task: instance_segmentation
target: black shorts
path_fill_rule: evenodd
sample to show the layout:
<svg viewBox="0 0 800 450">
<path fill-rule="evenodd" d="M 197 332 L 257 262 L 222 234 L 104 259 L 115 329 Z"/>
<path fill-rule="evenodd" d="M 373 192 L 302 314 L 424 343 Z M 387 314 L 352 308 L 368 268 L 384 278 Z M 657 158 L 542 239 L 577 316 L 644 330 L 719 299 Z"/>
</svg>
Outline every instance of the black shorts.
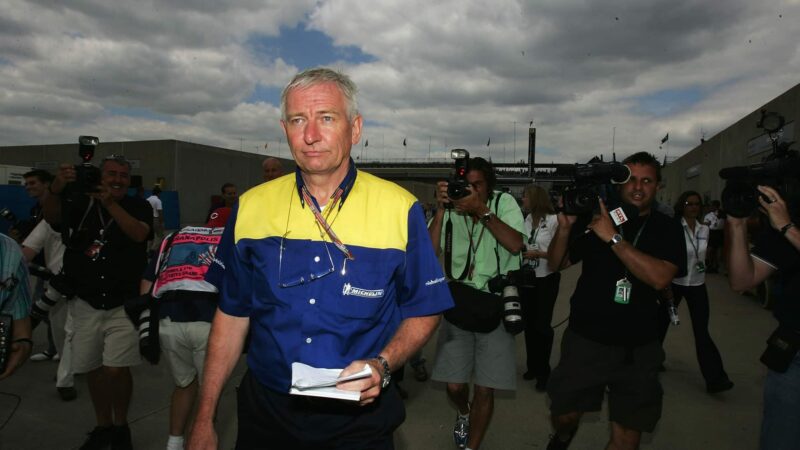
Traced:
<svg viewBox="0 0 800 450">
<path fill-rule="evenodd" d="M 238 431 L 236 450 L 275 449 L 312 450 L 335 450 L 364 449 L 393 450 L 393 432 L 405 420 L 405 407 L 393 383 L 371 405 L 359 406 L 357 402 L 293 395 L 273 391 L 260 384 L 249 370 L 243 378 L 237 394 Z"/>
<path fill-rule="evenodd" d="M 664 362 L 664 353 L 658 341 L 634 347 L 612 346 L 601 344 L 583 337 L 568 328 L 564 334 L 561 346 L 561 359 L 548 380 L 548 393 L 551 399 L 551 413 L 556 416 L 574 412 L 600 411 L 604 394 L 608 386 L 609 419 L 627 428 L 640 431 L 652 432 L 661 416 L 663 391 L 658 378 L 659 367 Z"/>
</svg>

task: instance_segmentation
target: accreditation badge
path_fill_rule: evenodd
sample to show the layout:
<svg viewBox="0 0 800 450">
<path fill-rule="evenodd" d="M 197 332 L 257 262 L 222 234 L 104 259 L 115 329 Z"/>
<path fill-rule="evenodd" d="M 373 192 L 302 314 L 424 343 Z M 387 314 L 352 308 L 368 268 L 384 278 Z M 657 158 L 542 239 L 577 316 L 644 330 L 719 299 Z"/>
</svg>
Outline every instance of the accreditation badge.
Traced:
<svg viewBox="0 0 800 450">
<path fill-rule="evenodd" d="M 619 304 L 630 304 L 630 296 L 632 289 L 632 285 L 626 277 L 617 281 L 615 289 L 614 301 Z"/>
<path fill-rule="evenodd" d="M 85 251 L 85 255 L 93 261 L 97 261 L 98 260 L 103 247 L 105 245 L 105 241 L 100 239 L 96 239 Z"/>
<path fill-rule="evenodd" d="M 698 262 L 695 266 L 697 273 L 704 273 L 706 269 L 705 266 L 704 262 L 700 261 L 702 262 Z"/>
</svg>

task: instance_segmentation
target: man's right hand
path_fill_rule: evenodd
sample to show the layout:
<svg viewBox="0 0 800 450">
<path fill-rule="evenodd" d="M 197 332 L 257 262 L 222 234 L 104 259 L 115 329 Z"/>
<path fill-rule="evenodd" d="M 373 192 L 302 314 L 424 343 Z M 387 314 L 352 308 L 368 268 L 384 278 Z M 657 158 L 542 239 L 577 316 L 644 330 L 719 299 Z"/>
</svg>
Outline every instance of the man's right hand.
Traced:
<svg viewBox="0 0 800 450">
<path fill-rule="evenodd" d="M 49 188 L 52 193 L 60 194 L 68 183 L 76 181 L 76 174 L 74 166 L 72 164 L 64 163 L 59 166 L 59 169 L 54 179 Z"/>
<path fill-rule="evenodd" d="M 211 420 L 203 420 L 201 421 L 195 421 L 190 432 L 186 448 L 186 450 L 218 450 L 218 436 Z"/>
<path fill-rule="evenodd" d="M 436 199 L 438 204 L 439 210 L 443 209 L 445 204 L 447 204 L 451 202 L 447 193 L 448 185 L 448 181 L 438 181 L 436 188 Z"/>
</svg>

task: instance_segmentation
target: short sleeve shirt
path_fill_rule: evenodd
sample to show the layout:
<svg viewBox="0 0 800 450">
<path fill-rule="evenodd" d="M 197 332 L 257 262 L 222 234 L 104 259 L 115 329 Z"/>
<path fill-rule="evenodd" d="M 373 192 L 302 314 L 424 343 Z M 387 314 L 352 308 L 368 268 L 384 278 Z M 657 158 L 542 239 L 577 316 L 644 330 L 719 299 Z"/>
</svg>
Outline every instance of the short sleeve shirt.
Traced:
<svg viewBox="0 0 800 450">
<path fill-rule="evenodd" d="M 67 208 L 66 226 L 71 230 L 64 256 L 64 273 L 67 281 L 76 291 L 76 295 L 98 309 L 111 309 L 122 305 L 124 300 L 138 295 L 140 278 L 147 262 L 146 242 L 135 242 L 122 231 L 107 211 L 96 203 L 90 208 L 87 196 L 78 196 L 70 202 L 62 199 L 62 208 Z M 119 205 L 135 219 L 148 225 L 152 240 L 152 211 L 148 201 L 135 197 L 127 196 L 118 201 Z M 97 258 L 93 260 L 86 252 L 98 239 L 104 242 Z"/>
<path fill-rule="evenodd" d="M 0 284 L 0 313 L 11 315 L 14 320 L 18 320 L 28 316 L 31 305 L 31 295 L 29 285 L 27 266 L 18 243 L 4 234 L 0 234 Z"/>
<path fill-rule="evenodd" d="M 751 253 L 753 257 L 776 269 L 776 279 L 781 287 L 776 296 L 776 303 L 773 309 L 773 314 L 780 323 L 800 333 L 800 252 L 779 232 L 771 228 L 762 231 L 756 238 Z"/>
<path fill-rule="evenodd" d="M 316 367 L 343 368 L 355 360 L 375 357 L 394 335 L 401 321 L 407 318 L 437 314 L 452 307 L 452 299 L 428 235 L 421 206 L 412 195 L 395 184 L 356 170 L 351 160 L 350 171 L 341 186 L 343 202 L 327 204 L 323 212 L 334 232 L 354 257 L 350 261 L 318 225 L 314 215 L 299 193 L 303 183 L 299 170 L 254 188 L 242 195 L 232 213 L 221 242 L 218 254 L 226 255 L 224 263 L 216 258 L 213 264 L 223 264 L 219 309 L 228 315 L 250 318 L 251 340 L 247 363 L 255 377 L 270 390 L 287 393 L 291 382 L 291 363 L 300 362 Z"/>
<path fill-rule="evenodd" d="M 471 280 L 467 275 L 460 282 L 489 293 L 488 281 L 500 273 L 505 275 L 508 271 L 520 269 L 520 254 L 514 255 L 497 242 L 491 232 L 478 221 L 473 221 L 471 217 L 449 210 L 444 214 L 440 243 L 441 249 L 445 250 L 445 239 L 448 220 L 452 225 L 452 277 L 457 280 L 464 272 L 469 270 L 467 263 L 468 255 L 474 267 Z M 520 209 L 515 199 L 509 194 L 495 191 L 493 197 L 487 201 L 487 205 L 497 216 L 501 220 L 522 235 L 525 234 L 524 220 Z M 472 245 L 469 243 L 472 236 Z"/>
<path fill-rule="evenodd" d="M 557 229 L 557 216 L 554 214 L 549 214 L 542 218 L 536 226 L 532 223 L 532 216 L 530 213 L 525 220 L 525 244 L 527 250 L 534 250 L 547 251 L 554 235 Z M 535 272 L 537 277 L 544 277 L 554 272 L 550 269 L 546 258 L 538 258 L 537 263 L 533 264 L 533 260 L 527 260 L 526 264 L 531 265 L 535 265 Z"/>
<path fill-rule="evenodd" d="M 569 249 L 570 260 L 574 263 L 583 260 L 583 267 L 571 300 L 571 310 L 569 326 L 572 330 L 591 340 L 609 345 L 636 346 L 658 339 L 657 326 L 658 303 L 656 290 L 636 278 L 628 271 L 607 242 L 603 242 L 593 233 L 584 234 L 586 222 L 579 221 L 573 226 L 570 239 L 572 243 Z M 622 225 L 621 231 L 626 241 L 633 243 L 641 230 L 636 248 L 649 255 L 668 262 L 679 268 L 676 276 L 684 276 L 687 258 L 683 232 L 678 222 L 656 211 L 652 211 L 649 216 L 633 218 Z M 614 302 L 616 283 L 626 277 L 632 285 L 630 303 L 624 304 Z"/>
<path fill-rule="evenodd" d="M 38 253 L 44 250 L 44 260 L 49 271 L 54 274 L 60 273 L 63 263 L 63 256 L 65 248 L 63 243 L 61 234 L 54 231 L 47 221 L 41 220 L 24 241 L 22 245 L 31 249 Z"/>
<path fill-rule="evenodd" d="M 155 195 L 152 195 L 146 199 L 150 204 L 152 208 L 153 212 L 153 217 L 156 218 L 160 216 L 160 212 L 163 209 L 162 202 L 159 197 Z"/>
</svg>

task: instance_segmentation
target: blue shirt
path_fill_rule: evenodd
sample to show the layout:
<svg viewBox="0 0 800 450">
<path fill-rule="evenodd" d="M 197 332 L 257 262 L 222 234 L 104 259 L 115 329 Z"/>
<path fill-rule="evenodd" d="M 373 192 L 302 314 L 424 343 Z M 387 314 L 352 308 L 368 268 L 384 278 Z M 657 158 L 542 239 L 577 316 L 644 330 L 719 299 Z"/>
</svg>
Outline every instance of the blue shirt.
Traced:
<svg viewBox="0 0 800 450">
<path fill-rule="evenodd" d="M 343 368 L 353 361 L 376 356 L 391 339 L 403 319 L 436 314 L 452 307 L 452 299 L 428 235 L 421 205 L 412 195 L 395 184 L 356 170 L 351 160 L 350 171 L 341 186 L 345 191 L 340 204 L 328 203 L 324 212 L 334 231 L 355 257 L 349 261 L 320 227 L 299 192 L 304 182 L 299 171 L 258 186 L 241 196 L 227 226 L 214 265 L 224 265 L 219 308 L 226 314 L 249 318 L 252 338 L 247 361 L 252 372 L 260 382 L 275 391 L 289 392 L 292 361 L 323 368 Z"/>
<path fill-rule="evenodd" d="M 27 266 L 18 243 L 4 234 L 0 234 L 0 284 L 0 314 L 10 314 L 14 320 L 23 319 L 29 315 L 31 304 L 31 296 L 30 292 Z"/>
</svg>

